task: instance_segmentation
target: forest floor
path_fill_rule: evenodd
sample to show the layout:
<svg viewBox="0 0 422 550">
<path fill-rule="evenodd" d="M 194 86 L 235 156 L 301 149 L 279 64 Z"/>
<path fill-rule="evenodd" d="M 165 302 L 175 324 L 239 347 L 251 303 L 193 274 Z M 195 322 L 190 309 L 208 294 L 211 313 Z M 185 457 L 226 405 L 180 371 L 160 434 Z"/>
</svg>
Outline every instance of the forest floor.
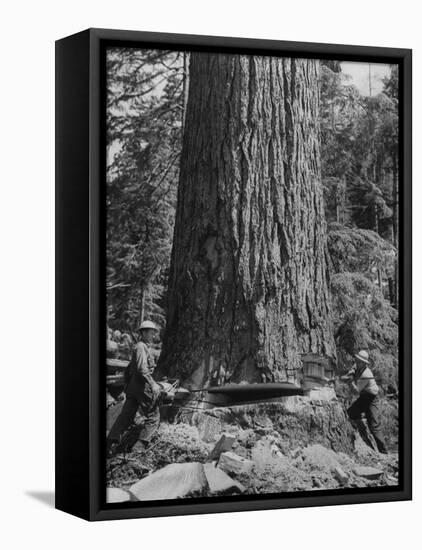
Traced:
<svg viewBox="0 0 422 550">
<path fill-rule="evenodd" d="M 387 455 L 382 455 L 368 447 L 358 435 L 354 439 L 353 449 L 349 452 L 337 452 L 320 443 L 310 442 L 306 445 L 292 446 L 287 443 L 284 434 L 270 426 L 259 429 L 243 427 L 235 423 L 224 426 L 232 441 L 229 451 L 245 460 L 249 468 L 244 468 L 240 471 L 221 466 L 237 485 L 232 487 L 226 487 L 220 494 L 262 494 L 347 488 L 393 486 L 398 484 L 398 456 L 396 452 L 391 452 Z M 222 435 L 221 431 L 204 439 L 200 427 L 184 422 L 172 423 L 163 422 L 149 449 L 138 451 L 136 444 L 132 452 L 118 455 L 107 462 L 107 487 L 115 487 L 129 491 L 134 484 L 169 465 L 190 463 L 205 464 L 210 461 L 209 455 Z M 204 483 L 200 491 L 193 494 L 185 494 L 180 496 L 214 496 L 219 493 L 213 492 L 208 484 Z"/>
</svg>

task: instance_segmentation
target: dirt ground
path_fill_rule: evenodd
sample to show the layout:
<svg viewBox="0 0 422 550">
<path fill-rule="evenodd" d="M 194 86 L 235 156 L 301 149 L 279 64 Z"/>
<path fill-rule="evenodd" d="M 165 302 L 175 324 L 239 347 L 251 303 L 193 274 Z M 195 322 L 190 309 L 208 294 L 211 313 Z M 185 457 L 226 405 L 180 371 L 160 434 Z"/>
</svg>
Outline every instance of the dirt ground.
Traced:
<svg viewBox="0 0 422 550">
<path fill-rule="evenodd" d="M 285 434 L 267 420 L 266 427 L 249 427 L 243 421 L 243 428 L 238 422 L 221 424 L 221 419 L 215 433 L 208 431 L 204 442 L 203 425 L 192 425 L 181 421 L 171 424 L 163 421 L 149 449 L 145 450 L 138 450 L 136 444 L 130 453 L 118 455 L 107 461 L 107 486 L 128 490 L 137 481 L 169 464 L 193 462 L 206 463 L 209 455 L 223 431 L 235 437 L 231 450 L 237 455 L 252 461 L 254 465 L 250 472 L 241 474 L 231 472 L 230 476 L 243 484 L 245 494 L 261 494 L 362 487 L 393 486 L 398 484 L 398 457 L 396 452 L 391 452 L 387 455 L 382 455 L 369 448 L 356 433 L 354 437 L 353 450 L 349 453 L 334 450 L 328 446 L 310 441 L 296 446 L 286 444 Z M 205 487 L 201 496 L 211 496 Z M 365 467 L 373 468 L 369 472 Z"/>
</svg>

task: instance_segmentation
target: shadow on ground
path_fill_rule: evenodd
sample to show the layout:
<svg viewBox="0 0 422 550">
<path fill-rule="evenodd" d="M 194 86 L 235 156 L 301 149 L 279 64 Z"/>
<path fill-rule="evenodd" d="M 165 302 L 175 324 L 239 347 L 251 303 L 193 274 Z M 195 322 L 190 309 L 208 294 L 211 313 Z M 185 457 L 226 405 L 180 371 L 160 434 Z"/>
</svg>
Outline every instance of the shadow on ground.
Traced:
<svg viewBox="0 0 422 550">
<path fill-rule="evenodd" d="M 52 491 L 27 491 L 25 494 L 30 497 L 31 497 L 36 500 L 49 507 L 54 508 L 55 502 L 55 493 Z"/>
</svg>

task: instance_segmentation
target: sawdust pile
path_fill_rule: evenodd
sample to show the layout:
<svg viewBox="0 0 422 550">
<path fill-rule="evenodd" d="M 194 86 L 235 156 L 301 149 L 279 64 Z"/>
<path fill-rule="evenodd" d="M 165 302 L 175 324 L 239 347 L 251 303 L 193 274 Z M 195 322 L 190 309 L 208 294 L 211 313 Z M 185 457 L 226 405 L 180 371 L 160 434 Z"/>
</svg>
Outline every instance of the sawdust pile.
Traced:
<svg viewBox="0 0 422 550">
<path fill-rule="evenodd" d="M 357 435 L 353 452 L 349 454 L 341 452 L 336 452 L 318 443 L 287 450 L 285 439 L 275 430 L 270 430 L 262 436 L 252 429 L 244 429 L 235 425 L 227 425 L 227 432 L 230 436 L 232 455 L 253 465 L 249 471 L 231 471 L 227 472 L 234 481 L 241 485 L 245 494 L 263 494 L 348 488 L 398 485 L 398 463 L 397 454 L 381 455 L 367 447 Z M 206 464 L 218 439 L 206 442 L 201 437 L 197 427 L 185 423 L 173 424 L 163 423 L 149 449 L 138 451 L 135 444 L 134 450 L 126 455 L 120 454 L 107 462 L 107 486 L 126 490 L 147 476 L 159 471 L 170 464 L 200 463 Z M 201 496 L 214 496 L 205 485 Z M 224 494 L 239 494 L 238 488 Z"/>
</svg>

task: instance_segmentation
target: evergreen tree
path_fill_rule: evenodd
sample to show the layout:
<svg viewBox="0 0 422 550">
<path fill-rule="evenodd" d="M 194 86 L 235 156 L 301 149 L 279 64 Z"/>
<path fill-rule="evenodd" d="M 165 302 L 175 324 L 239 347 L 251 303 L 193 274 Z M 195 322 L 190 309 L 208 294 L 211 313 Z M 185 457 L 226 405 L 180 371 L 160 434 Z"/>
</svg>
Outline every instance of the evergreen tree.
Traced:
<svg viewBox="0 0 422 550">
<path fill-rule="evenodd" d="M 107 181 L 107 261 L 108 317 L 110 325 L 123 330 L 134 330 L 146 315 L 163 325 L 166 316 L 164 309 L 174 216 L 181 141 L 181 129 L 183 110 L 183 91 L 182 54 L 156 50 L 120 49 L 109 51 L 107 61 L 108 81 L 107 112 L 108 162 Z"/>
<path fill-rule="evenodd" d="M 313 352 L 335 357 L 330 315 L 325 226 L 320 172 L 318 67 L 316 61 L 267 57 L 192 53 L 190 69 L 190 91 L 187 108 L 169 289 L 168 321 L 158 373 L 180 377 L 185 384 L 200 387 L 211 379 L 215 370 L 223 368 L 233 381 L 283 380 L 301 366 L 301 353 Z"/>
</svg>

